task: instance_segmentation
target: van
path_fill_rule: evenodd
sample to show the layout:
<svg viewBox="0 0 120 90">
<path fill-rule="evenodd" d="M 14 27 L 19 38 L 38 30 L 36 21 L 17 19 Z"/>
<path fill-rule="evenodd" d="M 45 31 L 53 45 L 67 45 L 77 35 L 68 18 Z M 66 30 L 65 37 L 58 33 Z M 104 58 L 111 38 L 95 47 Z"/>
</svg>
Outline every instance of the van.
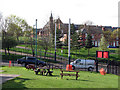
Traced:
<svg viewBox="0 0 120 90">
<path fill-rule="evenodd" d="M 88 71 L 93 71 L 93 70 L 95 66 L 95 60 L 90 60 L 82 59 L 79 59 L 75 60 L 75 61 L 70 63 L 72 66 L 73 70 L 76 69 L 81 69 L 79 68 L 84 69 L 88 69 Z"/>
</svg>

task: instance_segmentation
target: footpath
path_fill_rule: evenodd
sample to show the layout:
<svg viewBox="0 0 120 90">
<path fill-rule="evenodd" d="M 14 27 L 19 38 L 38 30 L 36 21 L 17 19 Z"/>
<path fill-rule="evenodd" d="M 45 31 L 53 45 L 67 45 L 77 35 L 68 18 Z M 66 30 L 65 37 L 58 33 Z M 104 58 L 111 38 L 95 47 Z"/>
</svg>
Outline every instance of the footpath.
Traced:
<svg viewBox="0 0 120 90">
<path fill-rule="evenodd" d="M 19 75 L 6 74 L 0 74 L 0 85 L 5 82 L 9 80 L 14 79 L 16 77 L 21 76 Z M 0 72 L 3 72 L 3 70 L 0 70 Z"/>
</svg>

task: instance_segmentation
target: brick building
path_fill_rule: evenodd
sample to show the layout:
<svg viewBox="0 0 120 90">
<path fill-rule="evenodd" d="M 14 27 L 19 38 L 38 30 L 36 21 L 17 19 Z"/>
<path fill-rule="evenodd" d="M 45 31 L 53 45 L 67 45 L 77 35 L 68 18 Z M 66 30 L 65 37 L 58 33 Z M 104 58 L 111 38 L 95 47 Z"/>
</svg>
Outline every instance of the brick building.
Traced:
<svg viewBox="0 0 120 90">
<path fill-rule="evenodd" d="M 83 45 L 85 45 L 85 43 L 88 32 L 91 32 L 92 38 L 92 42 L 94 46 L 100 46 L 100 42 L 102 33 L 102 30 L 111 30 L 112 32 L 117 29 L 119 28 L 117 27 L 106 26 L 90 25 L 76 24 L 74 24 L 74 27 L 76 31 L 81 30 L 82 34 L 82 37 Z M 48 22 L 47 23 L 43 28 L 44 29 L 40 30 L 39 35 L 43 36 L 42 35 L 46 36 L 51 35 L 52 35 L 55 29 L 54 26 L 55 28 L 55 20 L 56 22 L 56 26 L 61 32 L 62 34 L 63 32 L 63 36 L 60 40 L 64 42 L 67 37 L 68 31 L 68 23 L 64 23 L 59 19 L 61 18 L 55 19 L 53 19 L 53 17 L 52 12 Z M 120 44 L 120 42 L 118 38 L 114 39 L 114 41 L 110 42 L 109 45 L 115 46 L 119 46 Z"/>
</svg>

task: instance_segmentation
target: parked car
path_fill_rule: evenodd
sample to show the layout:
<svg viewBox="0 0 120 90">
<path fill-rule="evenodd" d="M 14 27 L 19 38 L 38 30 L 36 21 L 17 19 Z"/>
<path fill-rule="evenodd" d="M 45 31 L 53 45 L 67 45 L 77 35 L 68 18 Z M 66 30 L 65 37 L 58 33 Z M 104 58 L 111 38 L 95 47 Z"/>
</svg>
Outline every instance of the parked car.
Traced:
<svg viewBox="0 0 120 90">
<path fill-rule="evenodd" d="M 33 57 L 22 57 L 21 59 L 17 59 L 18 64 L 22 64 L 21 65 L 26 67 L 26 65 L 31 64 L 35 64 L 36 61 L 37 66 L 46 66 L 46 63 L 43 61 L 37 60 L 37 58 Z"/>
<path fill-rule="evenodd" d="M 114 46 L 109 45 L 109 46 L 106 47 L 108 48 L 116 48 L 118 47 Z"/>
<path fill-rule="evenodd" d="M 88 71 L 92 71 L 94 69 L 95 65 L 95 60 L 88 60 L 82 59 L 79 59 L 75 60 L 76 61 L 69 63 L 72 65 L 73 69 L 74 71 L 74 69 L 78 69 L 83 68 L 81 69 L 85 68 L 83 69 L 88 69 Z"/>
</svg>

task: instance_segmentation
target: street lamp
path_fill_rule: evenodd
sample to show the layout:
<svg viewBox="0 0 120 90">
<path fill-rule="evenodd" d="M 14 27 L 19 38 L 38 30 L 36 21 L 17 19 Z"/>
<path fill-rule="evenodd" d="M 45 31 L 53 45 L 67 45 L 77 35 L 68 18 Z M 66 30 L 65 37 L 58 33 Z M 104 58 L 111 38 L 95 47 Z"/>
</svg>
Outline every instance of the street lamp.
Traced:
<svg viewBox="0 0 120 90">
<path fill-rule="evenodd" d="M 37 19 L 36 20 L 36 41 L 35 45 L 36 43 L 36 48 L 35 49 L 36 53 L 35 54 L 37 59 Z M 36 63 L 37 65 L 37 60 L 35 62 L 35 67 L 37 67 L 37 66 Z"/>
<path fill-rule="evenodd" d="M 34 31 L 35 31 L 34 27 L 36 26 L 34 24 L 33 26 L 33 45 L 35 45 L 35 32 Z M 35 46 L 34 48 L 34 55 L 35 53 Z"/>
<path fill-rule="evenodd" d="M 70 66 L 70 27 L 71 19 L 69 19 L 69 23 L 68 32 L 68 55 L 69 61 L 68 62 Z"/>
<path fill-rule="evenodd" d="M 55 62 L 56 60 L 56 20 L 55 22 Z"/>
</svg>

